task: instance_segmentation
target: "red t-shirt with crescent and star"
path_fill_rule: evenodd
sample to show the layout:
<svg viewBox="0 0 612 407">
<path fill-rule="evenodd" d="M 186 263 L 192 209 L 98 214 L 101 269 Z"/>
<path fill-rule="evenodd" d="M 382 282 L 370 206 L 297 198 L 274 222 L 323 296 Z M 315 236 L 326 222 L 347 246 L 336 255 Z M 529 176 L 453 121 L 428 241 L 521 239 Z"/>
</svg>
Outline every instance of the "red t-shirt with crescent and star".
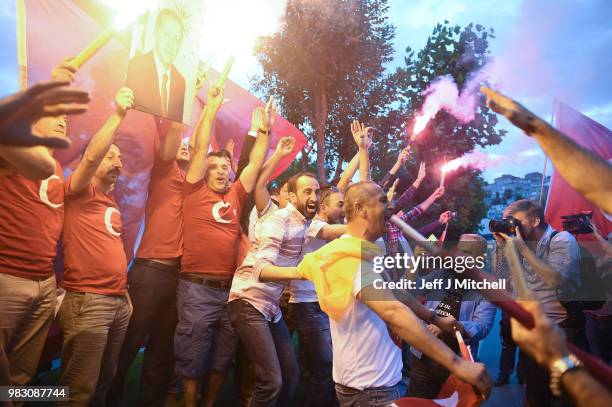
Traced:
<svg viewBox="0 0 612 407">
<path fill-rule="evenodd" d="M 121 236 L 121 216 L 118 206 L 112 197 L 96 189 L 91 183 L 81 191 L 75 192 L 70 191 L 71 175 L 66 182 L 67 188 L 65 198 L 65 223 L 63 239 L 64 267 L 64 276 L 61 286 L 68 290 L 79 292 L 87 292 L 106 295 L 122 295 L 126 293 L 127 273 L 127 264 Z"/>
<path fill-rule="evenodd" d="M 217 193 L 209 189 L 203 179 L 194 185 L 186 181 L 184 185 L 184 196 L 183 207 L 184 225 L 183 242 L 184 246 L 180 272 L 213 274 L 222 277 L 232 278 L 237 266 L 237 261 L 240 239 L 240 216 L 243 204 L 246 199 L 247 194 L 240 180 L 236 181 L 225 194 Z"/>
<path fill-rule="evenodd" d="M 178 165 L 175 160 L 167 161 L 156 159 L 151 174 L 151 179 L 149 185 L 149 193 L 145 213 L 145 228 L 138 251 L 137 257 L 148 259 L 168 259 L 181 257 L 183 250 L 183 215 L 182 211 L 183 193 L 183 185 L 185 178 L 185 173 Z"/>
<path fill-rule="evenodd" d="M 35 280 L 45 279 L 53 275 L 53 263 L 56 256 L 58 242 L 61 236 L 64 218 L 64 177 L 61 165 L 56 161 L 55 173 L 47 179 L 34 181 L 16 173 L 0 176 L 0 272 L 23 278 Z"/>
</svg>

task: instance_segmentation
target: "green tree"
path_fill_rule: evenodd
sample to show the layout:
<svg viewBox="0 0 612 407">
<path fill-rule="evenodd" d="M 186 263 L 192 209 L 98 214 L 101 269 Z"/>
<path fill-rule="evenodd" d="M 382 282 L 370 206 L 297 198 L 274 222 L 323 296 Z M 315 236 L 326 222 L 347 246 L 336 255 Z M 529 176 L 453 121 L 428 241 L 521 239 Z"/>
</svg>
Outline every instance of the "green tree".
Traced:
<svg viewBox="0 0 612 407">
<path fill-rule="evenodd" d="M 288 0 L 284 25 L 281 31 L 271 36 L 262 38 L 255 52 L 264 73 L 253 81 L 254 88 L 266 95 L 273 95 L 280 100 L 285 117 L 300 128 L 307 136 L 316 153 L 316 168 L 319 179 L 323 182 L 328 179 L 328 173 L 334 170 L 335 176 L 339 173 L 343 161 L 348 160 L 356 150 L 350 131 L 350 120 L 357 119 L 369 122 L 388 111 L 394 97 L 394 92 L 389 92 L 390 84 L 384 65 L 392 60 L 393 52 L 391 41 L 394 36 L 394 27 L 387 22 L 388 0 Z M 308 163 L 308 156 L 304 153 L 301 166 L 306 167 Z"/>
<path fill-rule="evenodd" d="M 415 117 L 424 102 L 423 93 L 432 81 L 443 75 L 451 75 L 461 90 L 472 75 L 490 60 L 489 39 L 494 38 L 494 31 L 477 24 L 470 24 L 463 28 L 445 21 L 436 25 L 423 49 L 417 54 L 411 48 L 407 47 L 403 66 L 397 69 L 391 81 L 398 86 L 399 107 L 384 119 L 381 125 L 389 134 L 372 155 L 372 164 L 383 175 L 393 163 L 388 154 L 395 154 L 404 144 Z M 420 160 L 427 162 L 428 174 L 415 199 L 423 199 L 439 185 L 440 166 L 443 162 L 463 155 L 478 147 L 498 144 L 506 133 L 496 128 L 497 116 L 486 105 L 484 97 L 480 97 L 474 121 L 464 124 L 445 111 L 440 111 L 419 135 L 414 145 L 415 155 L 406 168 L 416 177 L 416 166 Z M 477 231 L 480 220 L 485 216 L 483 181 L 478 170 L 470 169 L 448 173 L 445 184 L 447 192 L 437 204 L 438 209 L 456 210 L 459 215 L 452 228 L 458 233 Z M 407 179 L 399 184 L 405 188 L 413 179 Z M 434 215 L 424 217 L 423 222 L 431 221 Z M 431 212 L 435 213 L 435 206 Z"/>
</svg>

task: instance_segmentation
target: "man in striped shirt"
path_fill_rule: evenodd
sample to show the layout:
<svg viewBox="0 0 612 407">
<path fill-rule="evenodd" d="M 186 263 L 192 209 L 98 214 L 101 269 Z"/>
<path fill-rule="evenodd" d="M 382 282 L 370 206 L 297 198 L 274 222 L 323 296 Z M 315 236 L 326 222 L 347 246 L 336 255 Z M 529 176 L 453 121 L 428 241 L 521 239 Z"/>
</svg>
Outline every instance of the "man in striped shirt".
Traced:
<svg viewBox="0 0 612 407">
<path fill-rule="evenodd" d="M 283 320 L 279 303 L 286 282 L 264 283 L 258 279 L 262 271 L 271 272 L 278 268 L 296 266 L 302 257 L 304 248 L 309 241 L 314 238 L 330 240 L 340 236 L 347 228 L 342 225 L 327 225 L 321 222 L 310 224 L 317 211 L 319 199 L 319 184 L 314 175 L 309 173 L 298 173 L 290 179 L 288 186 L 290 201 L 286 207 L 268 215 L 258 221 L 255 228 L 255 236 L 250 250 L 241 266 L 236 270 L 230 293 L 228 308 L 231 322 L 236 329 L 246 349 L 249 358 L 254 368 L 256 379 L 250 406 L 271 405 L 275 404 L 286 405 L 291 402 L 298 380 L 298 367 L 287 328 Z"/>
</svg>

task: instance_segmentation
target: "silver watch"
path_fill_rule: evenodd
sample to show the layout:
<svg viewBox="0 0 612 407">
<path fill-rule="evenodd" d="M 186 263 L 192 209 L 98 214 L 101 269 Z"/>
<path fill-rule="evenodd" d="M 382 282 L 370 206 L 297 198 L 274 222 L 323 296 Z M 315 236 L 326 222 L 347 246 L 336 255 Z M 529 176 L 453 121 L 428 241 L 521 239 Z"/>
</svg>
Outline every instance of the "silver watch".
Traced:
<svg viewBox="0 0 612 407">
<path fill-rule="evenodd" d="M 570 353 L 566 356 L 555 360 L 551 365 L 550 370 L 550 388 L 553 395 L 557 397 L 561 396 L 561 378 L 567 371 L 575 369 L 584 365 L 575 355 Z"/>
</svg>

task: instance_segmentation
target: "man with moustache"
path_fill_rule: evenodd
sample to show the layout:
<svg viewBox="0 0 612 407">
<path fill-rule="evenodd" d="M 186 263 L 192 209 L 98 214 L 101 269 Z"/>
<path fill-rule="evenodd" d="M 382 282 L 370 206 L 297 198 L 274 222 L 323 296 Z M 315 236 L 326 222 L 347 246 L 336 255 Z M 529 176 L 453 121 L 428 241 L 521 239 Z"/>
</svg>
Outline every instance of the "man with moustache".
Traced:
<svg viewBox="0 0 612 407">
<path fill-rule="evenodd" d="M 134 263 L 128 274 L 129 292 L 133 307 L 133 311 L 119 358 L 116 375 L 106 401 L 110 405 L 117 405 L 121 400 L 125 378 L 140 348 L 146 343 L 142 367 L 139 394 L 139 404 L 147 406 L 155 405 L 163 407 L 174 368 L 173 340 L 177 321 L 176 297 L 183 246 L 183 219 L 182 208 L 183 198 L 182 189 L 190 159 L 189 143 L 182 143 L 182 124 L 172 123 L 157 149 L 150 179 L 147 203 L 145 210 L 145 228 Z"/>
<path fill-rule="evenodd" d="M 322 222 L 312 225 L 311 221 L 318 209 L 319 184 L 314 175 L 306 172 L 295 174 L 288 182 L 290 201 L 285 208 L 276 211 L 259 220 L 255 228 L 255 237 L 250 250 L 241 266 L 237 269 L 232 285 L 228 307 L 232 324 L 237 330 L 255 372 L 255 382 L 249 406 L 287 405 L 291 402 L 298 380 L 298 367 L 287 328 L 283 320 L 279 303 L 286 284 L 282 282 L 272 283 L 264 283 L 259 280 L 259 276 L 263 271 L 272 272 L 276 269 L 297 265 L 308 242 L 314 238 L 331 240 L 341 235 L 346 228 L 342 225 L 326 225 Z"/>
<path fill-rule="evenodd" d="M 26 385 L 35 375 L 56 304 L 56 282 L 53 265 L 62 231 L 64 216 L 64 179 L 62 166 L 53 156 L 53 150 L 44 146 L 22 147 L 3 144 L 0 148 L 0 348 L 0 354 L 5 354 L 4 362 L 9 362 L 4 366 L 10 382 L 4 385 Z M 38 113 L 20 118 L 14 114 L 10 117 L 19 121 L 3 131 L 25 131 L 38 138 L 66 139 L 67 124 L 65 115 L 48 116 Z M 64 62 L 54 69 L 52 76 L 56 81 L 33 86 L 40 95 L 51 96 L 49 91 L 60 91 L 62 86 L 70 82 L 57 74 L 61 70 L 73 73 L 77 69 Z M 88 100 L 87 95 L 80 91 L 62 102 L 84 103 Z M 51 106 L 39 106 L 41 113 L 46 109 L 59 111 Z M 27 101 L 27 90 L 23 94 Z"/>
<path fill-rule="evenodd" d="M 122 167 L 120 148 L 113 142 L 117 130 L 133 103 L 133 92 L 125 87 L 117 92 L 115 111 L 91 140 L 78 166 L 66 181 L 65 212 L 65 224 L 63 237 L 64 277 L 61 285 L 66 291 L 65 298 L 59 310 L 58 320 L 63 336 L 63 346 L 61 354 L 62 368 L 60 384 L 70 388 L 70 401 L 57 404 L 84 405 L 104 405 L 105 398 L 115 373 L 117 361 L 131 313 L 131 307 L 127 290 L 127 264 L 121 236 L 121 222 L 119 209 L 112 195 Z"/>
</svg>

